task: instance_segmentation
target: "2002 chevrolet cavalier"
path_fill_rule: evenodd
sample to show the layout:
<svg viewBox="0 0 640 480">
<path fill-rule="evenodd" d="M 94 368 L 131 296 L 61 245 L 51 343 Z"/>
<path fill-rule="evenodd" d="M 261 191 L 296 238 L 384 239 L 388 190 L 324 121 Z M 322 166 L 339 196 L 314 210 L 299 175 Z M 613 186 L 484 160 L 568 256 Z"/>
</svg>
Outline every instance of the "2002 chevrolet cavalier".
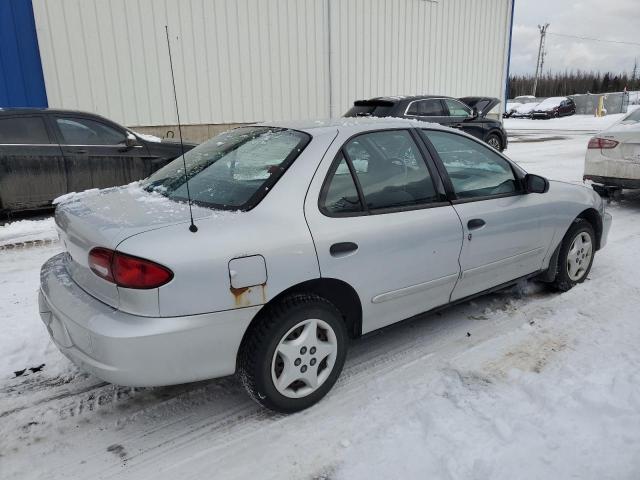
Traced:
<svg viewBox="0 0 640 480">
<path fill-rule="evenodd" d="M 528 174 L 500 153 L 468 135 L 438 125 L 395 119 L 344 121 L 288 123 L 242 127 L 216 137 L 185 154 L 197 233 L 189 231 L 186 186 L 182 158 L 174 161 L 141 183 L 74 198 L 57 207 L 56 224 L 67 251 L 47 260 L 41 271 L 40 312 L 54 342 L 76 365 L 112 383 L 137 386 L 159 386 L 219 377 L 237 372 L 253 399 L 276 411 L 293 412 L 314 404 L 331 389 L 343 367 L 348 340 L 415 315 L 535 276 L 564 291 L 587 278 L 596 251 L 604 246 L 611 220 L 600 197 L 590 189 Z"/>
</svg>

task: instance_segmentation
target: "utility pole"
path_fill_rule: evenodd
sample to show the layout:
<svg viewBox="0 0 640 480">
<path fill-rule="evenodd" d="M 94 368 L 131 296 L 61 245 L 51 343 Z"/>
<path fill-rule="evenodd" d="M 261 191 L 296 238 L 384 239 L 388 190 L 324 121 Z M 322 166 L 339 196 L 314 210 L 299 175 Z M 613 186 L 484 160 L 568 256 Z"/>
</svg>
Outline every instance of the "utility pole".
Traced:
<svg viewBox="0 0 640 480">
<path fill-rule="evenodd" d="M 536 71 L 533 88 L 532 95 L 534 96 L 536 95 L 537 85 L 539 77 L 542 73 L 544 62 L 545 51 L 544 50 L 544 46 L 546 34 L 549 23 L 542 25 L 538 25 L 540 33 L 540 37 L 539 48 L 536 67 Z"/>
</svg>

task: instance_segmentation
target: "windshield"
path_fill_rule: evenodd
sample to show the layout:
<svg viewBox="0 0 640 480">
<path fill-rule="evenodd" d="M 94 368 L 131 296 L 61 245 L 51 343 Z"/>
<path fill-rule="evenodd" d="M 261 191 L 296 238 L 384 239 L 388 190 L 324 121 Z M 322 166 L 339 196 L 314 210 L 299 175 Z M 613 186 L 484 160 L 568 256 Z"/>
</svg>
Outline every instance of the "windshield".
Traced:
<svg viewBox="0 0 640 480">
<path fill-rule="evenodd" d="M 269 127 L 241 127 L 219 135 L 184 154 L 187 168 L 188 184 L 193 202 L 214 208 L 232 210 L 248 210 L 259 202 L 310 141 L 311 136 L 305 133 L 288 129 Z M 147 191 L 156 191 L 173 200 L 180 201 L 187 201 L 187 192 L 182 155 L 148 178 L 144 186 Z"/>
<path fill-rule="evenodd" d="M 624 118 L 623 122 L 640 122 L 640 108 L 639 108 L 634 111 Z"/>
</svg>

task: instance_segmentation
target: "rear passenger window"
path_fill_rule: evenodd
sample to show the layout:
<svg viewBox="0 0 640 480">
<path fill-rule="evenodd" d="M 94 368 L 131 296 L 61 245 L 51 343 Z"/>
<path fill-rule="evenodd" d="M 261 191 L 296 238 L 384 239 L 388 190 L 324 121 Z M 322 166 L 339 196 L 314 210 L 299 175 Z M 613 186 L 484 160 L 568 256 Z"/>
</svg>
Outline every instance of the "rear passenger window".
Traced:
<svg viewBox="0 0 640 480">
<path fill-rule="evenodd" d="M 51 143 L 45 126 L 44 119 L 38 116 L 32 117 L 20 117 L 0 118 L 0 144 L 47 144 Z"/>
<path fill-rule="evenodd" d="M 346 144 L 344 149 L 353 166 L 364 196 L 365 207 L 369 210 L 377 210 L 390 208 L 422 206 L 439 200 L 426 164 L 409 132 L 404 130 L 374 132 L 357 136 Z"/>
<path fill-rule="evenodd" d="M 322 209 L 330 215 L 363 211 L 354 181 L 344 156 L 341 155 L 329 175 L 329 179 L 326 188 L 320 202 Z"/>
<path fill-rule="evenodd" d="M 484 145 L 463 136 L 442 131 L 428 130 L 421 130 L 421 134 L 425 135 L 430 140 L 443 163 L 451 180 L 456 196 L 461 199 L 466 199 L 514 193 L 519 189 L 513 170 L 507 161 Z"/>
</svg>

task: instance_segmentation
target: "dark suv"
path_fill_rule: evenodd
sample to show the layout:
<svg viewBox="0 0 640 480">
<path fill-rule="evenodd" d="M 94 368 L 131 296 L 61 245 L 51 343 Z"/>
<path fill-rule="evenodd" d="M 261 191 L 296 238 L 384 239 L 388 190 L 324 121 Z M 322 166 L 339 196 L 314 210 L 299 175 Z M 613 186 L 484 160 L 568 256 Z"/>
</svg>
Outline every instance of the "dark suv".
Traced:
<svg viewBox="0 0 640 480">
<path fill-rule="evenodd" d="M 378 97 L 367 100 L 359 100 L 354 102 L 354 106 L 345 113 L 345 117 L 371 116 L 378 117 L 392 117 L 413 118 L 424 121 L 438 123 L 443 125 L 460 129 L 482 140 L 500 152 L 507 148 L 507 136 L 501 121 L 485 117 L 492 108 L 500 103 L 499 99 L 487 97 L 466 97 L 458 99 L 440 96 L 395 96 L 393 97 Z"/>
<path fill-rule="evenodd" d="M 102 188 L 126 184 L 146 177 L 181 154 L 181 148 L 179 142 L 162 140 L 153 136 L 138 134 L 98 115 L 75 111 L 40 109 L 0 109 L 0 212 L 34 209 L 50 206 L 53 199 L 65 193 L 93 188 Z M 195 144 L 185 144 L 185 151 L 193 148 Z"/>
</svg>

